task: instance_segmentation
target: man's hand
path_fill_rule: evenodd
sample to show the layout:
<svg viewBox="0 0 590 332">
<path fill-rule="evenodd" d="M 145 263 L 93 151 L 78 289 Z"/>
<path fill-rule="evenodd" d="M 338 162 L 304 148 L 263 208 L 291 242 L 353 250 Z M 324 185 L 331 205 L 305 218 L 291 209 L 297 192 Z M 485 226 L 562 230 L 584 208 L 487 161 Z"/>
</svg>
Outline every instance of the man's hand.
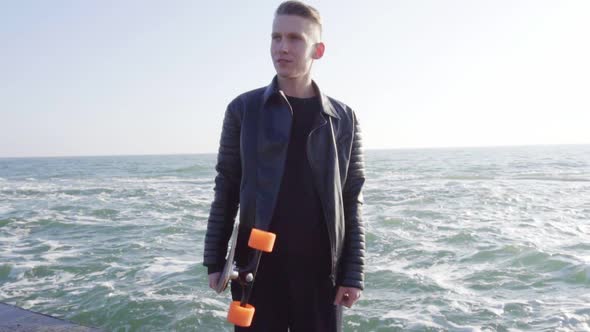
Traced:
<svg viewBox="0 0 590 332">
<path fill-rule="evenodd" d="M 209 279 L 209 287 L 213 289 L 214 291 L 216 288 L 218 279 L 219 279 L 221 272 L 215 272 L 208 275 Z"/>
<path fill-rule="evenodd" d="M 360 298 L 362 292 L 360 289 L 349 287 L 339 286 L 334 303 L 336 305 L 343 305 L 349 308 L 351 308 L 354 303 Z"/>
</svg>

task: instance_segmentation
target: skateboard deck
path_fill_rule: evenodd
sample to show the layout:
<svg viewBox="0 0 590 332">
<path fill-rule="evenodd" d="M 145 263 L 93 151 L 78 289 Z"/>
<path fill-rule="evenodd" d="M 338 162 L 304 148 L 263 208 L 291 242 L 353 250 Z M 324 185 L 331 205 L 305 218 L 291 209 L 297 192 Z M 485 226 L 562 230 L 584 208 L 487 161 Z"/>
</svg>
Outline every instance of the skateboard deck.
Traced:
<svg viewBox="0 0 590 332">
<path fill-rule="evenodd" d="M 236 222 L 233 229 L 229 244 L 228 252 L 223 270 L 222 270 L 216 285 L 215 292 L 219 293 L 223 292 L 227 287 L 231 279 L 236 279 L 238 275 L 236 269 L 234 260 L 235 258 L 235 250 L 237 242 L 239 223 Z"/>
</svg>

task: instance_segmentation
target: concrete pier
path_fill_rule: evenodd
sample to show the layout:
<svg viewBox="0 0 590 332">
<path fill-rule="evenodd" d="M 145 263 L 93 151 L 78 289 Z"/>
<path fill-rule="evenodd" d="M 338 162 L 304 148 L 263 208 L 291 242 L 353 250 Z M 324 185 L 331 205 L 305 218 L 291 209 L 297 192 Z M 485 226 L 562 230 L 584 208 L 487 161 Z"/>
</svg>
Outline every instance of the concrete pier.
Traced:
<svg viewBox="0 0 590 332">
<path fill-rule="evenodd" d="M 96 328 L 83 326 L 61 319 L 24 309 L 19 307 L 4 303 L 0 303 L 0 332 L 102 332 L 102 330 Z"/>
</svg>

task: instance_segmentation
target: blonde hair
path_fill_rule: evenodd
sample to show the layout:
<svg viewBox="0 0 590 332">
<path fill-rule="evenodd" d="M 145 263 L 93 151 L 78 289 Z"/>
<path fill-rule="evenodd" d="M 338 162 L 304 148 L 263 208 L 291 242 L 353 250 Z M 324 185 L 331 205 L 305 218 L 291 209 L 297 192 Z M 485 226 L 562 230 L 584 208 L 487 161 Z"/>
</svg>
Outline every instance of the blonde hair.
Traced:
<svg viewBox="0 0 590 332">
<path fill-rule="evenodd" d="M 279 5 L 275 12 L 275 16 L 282 15 L 293 15 L 301 17 L 308 19 L 319 26 L 321 35 L 322 27 L 321 19 L 319 11 L 315 8 L 300 1 L 285 1 Z"/>
</svg>

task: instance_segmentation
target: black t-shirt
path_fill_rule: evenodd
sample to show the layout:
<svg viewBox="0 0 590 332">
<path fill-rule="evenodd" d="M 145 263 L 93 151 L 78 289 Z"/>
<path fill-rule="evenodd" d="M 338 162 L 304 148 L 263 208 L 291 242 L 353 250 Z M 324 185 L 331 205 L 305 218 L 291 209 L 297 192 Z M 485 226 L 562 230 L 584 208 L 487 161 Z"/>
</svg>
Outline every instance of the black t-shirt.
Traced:
<svg viewBox="0 0 590 332">
<path fill-rule="evenodd" d="M 293 109 L 293 115 L 291 131 L 284 172 L 270 228 L 277 236 L 274 256 L 281 259 L 293 268 L 319 269 L 329 271 L 329 241 L 326 224 L 319 195 L 314 182 L 311 166 L 307 154 L 307 138 L 321 110 L 320 101 L 317 97 L 303 98 L 287 97 Z"/>
</svg>

